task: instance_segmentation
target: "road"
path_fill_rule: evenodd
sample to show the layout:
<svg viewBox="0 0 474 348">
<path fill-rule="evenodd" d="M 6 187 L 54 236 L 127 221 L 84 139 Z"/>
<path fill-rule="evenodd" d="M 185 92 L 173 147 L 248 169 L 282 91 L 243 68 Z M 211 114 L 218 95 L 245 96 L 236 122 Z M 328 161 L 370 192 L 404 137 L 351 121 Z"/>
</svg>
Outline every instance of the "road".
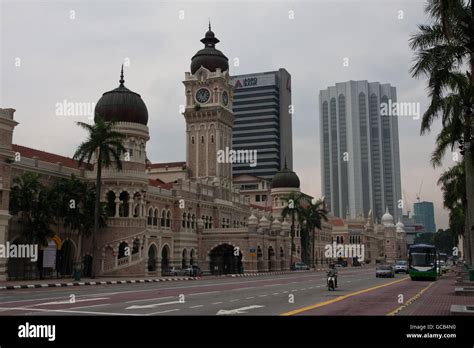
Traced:
<svg viewBox="0 0 474 348">
<path fill-rule="evenodd" d="M 398 275 L 394 278 L 385 279 L 377 278 L 373 267 L 339 269 L 339 288 L 335 291 L 327 291 L 325 272 L 298 272 L 275 276 L 243 277 L 205 277 L 199 280 L 169 282 L 114 285 L 14 290 L 7 290 L 0 292 L 0 315 L 114 315 L 137 316 L 170 315 L 387 315 L 401 306 L 400 295 L 404 296 L 401 302 L 405 302 L 430 284 L 426 282 L 411 282 L 406 275 Z"/>
</svg>

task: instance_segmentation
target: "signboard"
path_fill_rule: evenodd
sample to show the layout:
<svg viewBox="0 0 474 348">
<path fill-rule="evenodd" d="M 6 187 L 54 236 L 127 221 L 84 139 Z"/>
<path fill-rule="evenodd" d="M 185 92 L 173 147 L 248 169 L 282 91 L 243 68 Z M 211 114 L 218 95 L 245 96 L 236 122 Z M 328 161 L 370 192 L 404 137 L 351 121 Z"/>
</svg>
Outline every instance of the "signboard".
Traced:
<svg viewBox="0 0 474 348">
<path fill-rule="evenodd" d="M 231 83 L 236 89 L 243 88 L 253 87 L 268 86 L 275 85 L 276 83 L 275 74 L 257 74 L 255 75 L 250 75 L 238 76 L 231 79 Z"/>
<path fill-rule="evenodd" d="M 249 251 L 249 256 L 254 257 L 258 256 L 257 255 L 256 252 L 256 248 L 250 248 Z"/>
<path fill-rule="evenodd" d="M 56 256 L 56 247 L 57 249 L 56 243 L 54 240 L 50 240 L 47 247 L 43 250 L 43 268 L 55 268 Z"/>
</svg>

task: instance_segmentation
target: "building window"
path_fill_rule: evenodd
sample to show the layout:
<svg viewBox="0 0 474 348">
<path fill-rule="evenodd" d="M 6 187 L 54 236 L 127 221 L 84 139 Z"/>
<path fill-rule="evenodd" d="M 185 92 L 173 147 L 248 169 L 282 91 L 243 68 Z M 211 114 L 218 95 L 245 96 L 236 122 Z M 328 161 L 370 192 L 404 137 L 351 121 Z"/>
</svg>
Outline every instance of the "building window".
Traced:
<svg viewBox="0 0 474 348">
<path fill-rule="evenodd" d="M 211 135 L 211 143 L 214 143 L 214 135 Z"/>
<path fill-rule="evenodd" d="M 255 200 L 256 202 L 260 202 L 260 195 L 256 195 Z"/>
<path fill-rule="evenodd" d="M 201 143 L 204 143 L 204 137 L 202 134 L 201 139 Z"/>
<path fill-rule="evenodd" d="M 267 195 L 262 195 L 262 201 L 265 202 L 267 201 Z"/>
<path fill-rule="evenodd" d="M 192 135 L 191 140 L 192 145 L 196 144 L 195 143 L 195 137 L 193 136 Z"/>
</svg>

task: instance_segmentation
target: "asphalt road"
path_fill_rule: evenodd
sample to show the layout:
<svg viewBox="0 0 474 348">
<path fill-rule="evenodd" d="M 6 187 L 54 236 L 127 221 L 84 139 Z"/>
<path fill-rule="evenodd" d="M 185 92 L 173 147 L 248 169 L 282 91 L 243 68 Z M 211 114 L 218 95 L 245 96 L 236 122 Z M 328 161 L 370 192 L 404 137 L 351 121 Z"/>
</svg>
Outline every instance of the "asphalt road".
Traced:
<svg viewBox="0 0 474 348">
<path fill-rule="evenodd" d="M 115 285 L 15 290 L 7 290 L 0 292 L 0 315 L 111 315 L 142 316 L 165 315 L 338 315 L 386 315 L 400 306 L 400 294 L 404 302 L 428 285 L 426 282 L 411 282 L 406 275 L 398 275 L 394 278 L 383 279 L 375 277 L 375 267 L 339 269 L 338 286 L 337 291 L 327 291 L 325 272 L 299 272 L 275 276 L 243 277 L 211 277 L 193 281 L 185 281 Z"/>
</svg>

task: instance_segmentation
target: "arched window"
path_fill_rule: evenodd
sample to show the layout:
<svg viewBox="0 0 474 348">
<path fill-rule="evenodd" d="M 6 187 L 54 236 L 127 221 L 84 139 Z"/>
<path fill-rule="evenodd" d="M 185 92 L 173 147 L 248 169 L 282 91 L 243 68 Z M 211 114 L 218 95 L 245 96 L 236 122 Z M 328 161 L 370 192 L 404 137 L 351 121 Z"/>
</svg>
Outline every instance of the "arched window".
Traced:
<svg viewBox="0 0 474 348">
<path fill-rule="evenodd" d="M 147 224 L 150 225 L 154 224 L 153 223 L 153 209 L 151 206 L 148 210 Z"/>
<path fill-rule="evenodd" d="M 153 225 L 156 226 L 158 225 L 158 209 L 156 209 L 154 210 Z"/>
<path fill-rule="evenodd" d="M 205 136 L 201 135 L 201 143 L 204 143 L 204 137 Z"/>
<path fill-rule="evenodd" d="M 189 212 L 187 215 L 187 220 L 186 227 L 189 228 L 190 228 L 191 222 L 191 215 Z"/>
<path fill-rule="evenodd" d="M 160 225 L 161 227 L 165 227 L 166 214 L 165 210 L 162 210 L 161 215 Z"/>
<path fill-rule="evenodd" d="M 195 143 L 195 137 L 193 136 L 192 135 L 191 140 L 192 145 L 196 144 Z"/>
<path fill-rule="evenodd" d="M 115 194 L 113 191 L 109 191 L 107 194 L 107 214 L 110 218 L 111 217 L 115 216 Z"/>
<path fill-rule="evenodd" d="M 171 212 L 168 210 L 166 214 L 166 227 L 169 228 L 171 227 Z"/>
<path fill-rule="evenodd" d="M 212 229 L 212 217 L 209 217 L 209 228 Z"/>
<path fill-rule="evenodd" d="M 214 135 L 211 135 L 211 143 L 214 143 Z"/>
<path fill-rule="evenodd" d="M 121 202 L 119 208 L 119 216 L 122 217 L 128 217 L 129 215 L 129 200 L 130 196 L 129 196 L 128 192 L 124 191 L 120 194 L 119 198 Z"/>
<path fill-rule="evenodd" d="M 191 218 L 191 228 L 194 229 L 195 227 L 195 220 L 196 218 L 194 213 Z"/>
<path fill-rule="evenodd" d="M 183 213 L 182 218 L 182 228 L 185 228 L 186 226 L 186 213 Z"/>
</svg>

